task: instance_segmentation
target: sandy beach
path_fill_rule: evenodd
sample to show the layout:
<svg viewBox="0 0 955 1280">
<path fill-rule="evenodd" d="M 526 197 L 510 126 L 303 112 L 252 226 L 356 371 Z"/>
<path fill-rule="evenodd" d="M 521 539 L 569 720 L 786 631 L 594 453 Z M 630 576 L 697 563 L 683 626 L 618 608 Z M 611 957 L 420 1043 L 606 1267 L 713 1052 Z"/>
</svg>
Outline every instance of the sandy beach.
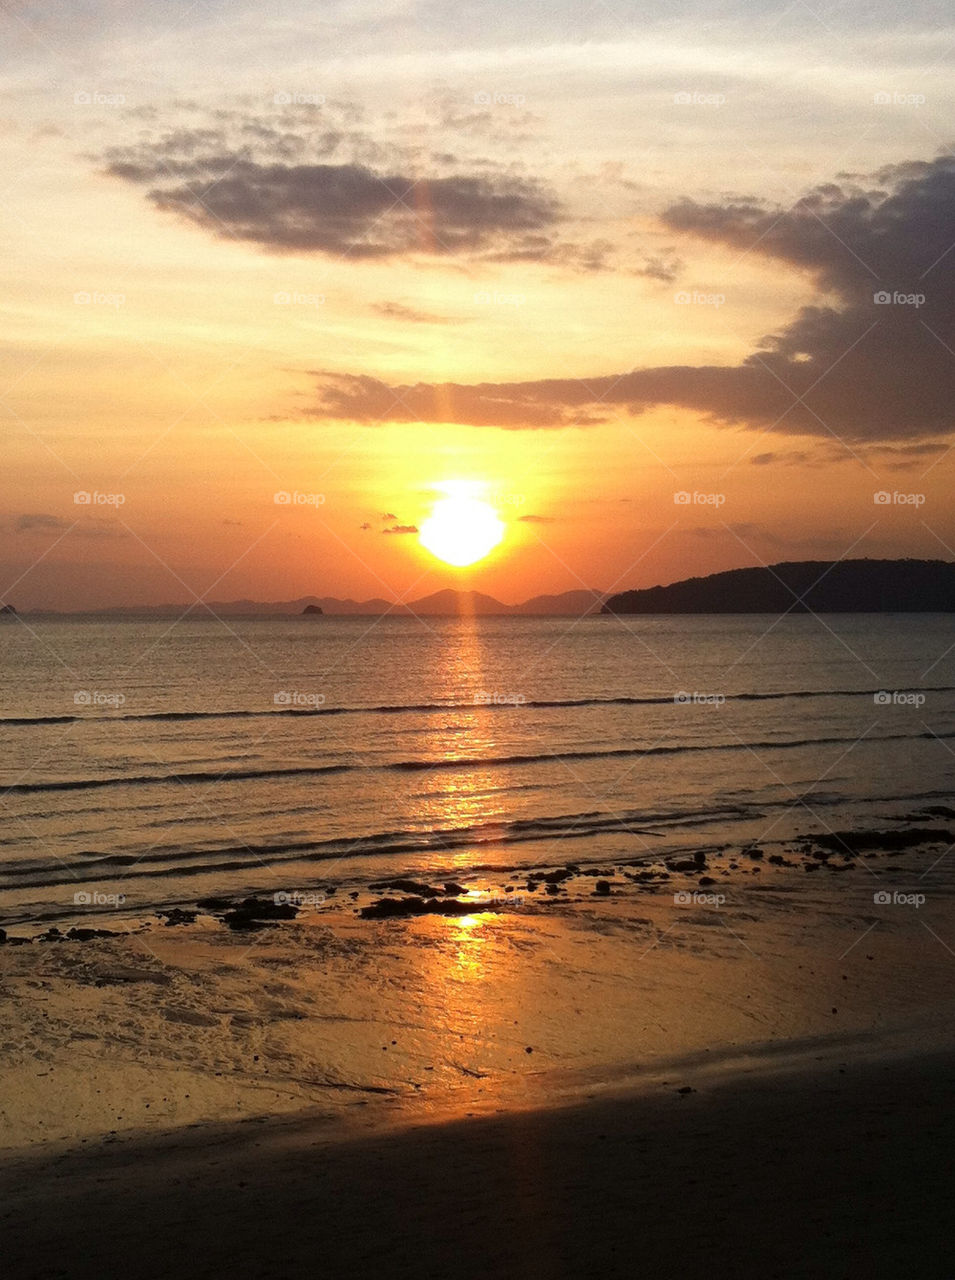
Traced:
<svg viewBox="0 0 955 1280">
<path fill-rule="evenodd" d="M 50 1158 L 20 1159 L 6 1170 L 3 1210 L 4 1253 L 10 1276 L 82 1279 L 118 1274 L 153 1280 L 180 1269 L 196 1277 L 367 1276 L 518 1276 L 567 1277 L 657 1275 L 672 1277 L 950 1277 L 953 1212 L 947 1196 L 955 1130 L 948 1101 L 955 1054 L 858 1059 L 847 1052 L 843 1066 L 828 1058 L 700 1081 L 697 1093 L 642 1092 L 566 1107 L 332 1137 L 316 1116 L 179 1133 Z"/>
<path fill-rule="evenodd" d="M 16 1276 L 101 1277 L 119 1255 L 130 1277 L 167 1275 L 171 1247 L 197 1276 L 282 1276 L 321 1257 L 323 1275 L 630 1275 L 644 1267 L 668 1275 L 950 1275 L 938 1200 L 952 1134 L 944 1103 L 952 1057 L 953 887 L 942 826 L 853 839 L 837 853 L 813 842 L 711 851 L 702 858 L 539 869 L 507 887 L 472 878 L 453 895 L 426 900 L 396 889 L 303 906 L 294 917 L 229 929 L 227 907 L 136 923 L 122 936 L 41 937 L 0 948 L 3 978 L 4 1251 Z M 432 902 L 434 911 L 376 917 L 382 903 Z"/>
</svg>

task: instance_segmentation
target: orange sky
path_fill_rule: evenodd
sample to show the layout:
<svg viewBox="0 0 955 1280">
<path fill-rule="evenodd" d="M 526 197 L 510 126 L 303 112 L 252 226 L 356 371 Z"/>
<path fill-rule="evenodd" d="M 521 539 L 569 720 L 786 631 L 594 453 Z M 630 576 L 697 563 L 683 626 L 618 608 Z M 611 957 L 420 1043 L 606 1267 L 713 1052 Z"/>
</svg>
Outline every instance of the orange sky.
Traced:
<svg viewBox="0 0 955 1280">
<path fill-rule="evenodd" d="M 805 12 L 687 6 L 665 16 L 553 6 L 542 18 L 482 4 L 467 13 L 398 0 L 387 6 L 331 5 L 318 22 L 311 5 L 200 7 L 174 19 L 156 7 L 90 3 L 78 17 L 25 6 L 0 17 L 10 54 L 0 87 L 3 337 L 1 347 L 0 597 L 22 608 L 96 608 L 117 604 L 319 596 L 412 598 L 447 585 L 469 585 L 512 602 L 543 592 L 642 586 L 740 565 L 855 555 L 954 556 L 948 409 L 955 384 L 952 121 L 951 32 L 915 5 L 902 23 L 888 6 L 842 9 L 821 25 Z M 413 533 L 452 480 L 471 483 L 506 526 L 501 546 L 469 571 L 442 566 Z"/>
</svg>

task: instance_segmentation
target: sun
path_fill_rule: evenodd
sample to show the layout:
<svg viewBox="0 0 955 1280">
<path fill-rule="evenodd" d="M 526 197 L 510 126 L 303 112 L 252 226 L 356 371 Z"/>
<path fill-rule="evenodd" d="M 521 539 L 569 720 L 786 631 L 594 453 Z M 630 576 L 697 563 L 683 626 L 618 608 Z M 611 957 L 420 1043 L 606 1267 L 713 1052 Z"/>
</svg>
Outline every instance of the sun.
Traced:
<svg viewBox="0 0 955 1280">
<path fill-rule="evenodd" d="M 419 542 L 434 556 L 446 563 L 458 567 L 468 566 L 486 557 L 503 539 L 505 527 L 492 506 L 474 495 L 472 486 L 460 481 L 440 486 L 448 494 L 436 502 L 429 517 L 420 525 Z"/>
</svg>

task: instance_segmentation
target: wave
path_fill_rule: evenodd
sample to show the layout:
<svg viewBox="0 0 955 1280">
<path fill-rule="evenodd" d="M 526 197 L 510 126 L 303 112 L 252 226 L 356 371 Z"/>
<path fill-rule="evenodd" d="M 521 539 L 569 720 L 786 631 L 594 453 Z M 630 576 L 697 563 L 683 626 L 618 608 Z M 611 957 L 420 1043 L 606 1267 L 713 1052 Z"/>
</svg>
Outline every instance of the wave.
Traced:
<svg viewBox="0 0 955 1280">
<path fill-rule="evenodd" d="M 18 889 L 51 885 L 97 883 L 111 870 L 122 867 L 124 881 L 166 876 L 185 877 L 245 869 L 257 863 L 268 864 L 295 861 L 336 862 L 344 859 L 451 852 L 467 847 L 487 845 L 510 846 L 541 840 L 576 839 L 616 832 L 639 836 L 665 836 L 660 826 L 676 831 L 683 827 L 755 816 L 751 811 L 735 805 L 716 805 L 703 810 L 610 813 L 599 811 L 554 815 L 500 822 L 478 823 L 429 831 L 399 830 L 320 840 L 286 840 L 274 844 L 256 843 L 184 849 L 180 847 L 152 848 L 141 854 L 101 854 L 89 851 L 72 855 L 68 865 L 37 864 L 28 860 L 3 866 L 3 878 Z M 490 864 L 468 864 L 470 873 L 489 869 Z M 495 865 L 495 871 L 519 870 Z"/>
<path fill-rule="evenodd" d="M 389 715 L 446 713 L 450 711 L 501 711 L 521 709 L 551 709 L 614 706 L 665 706 L 677 703 L 677 696 L 650 697 L 622 696 L 570 699 L 528 699 L 522 702 L 503 699 L 497 702 L 484 701 L 329 707 L 282 707 L 276 710 L 234 709 L 215 711 L 170 711 L 131 713 L 103 716 L 73 714 L 31 717 L 0 717 L 0 727 L 21 727 L 43 725 L 131 722 L 169 722 L 258 718 L 317 718 L 329 716 Z M 792 699 L 873 697 L 885 691 L 880 689 L 839 689 L 835 690 L 801 690 L 719 695 L 727 702 L 774 701 Z M 955 693 L 955 686 L 921 686 L 895 690 L 896 693 Z"/>
<path fill-rule="evenodd" d="M 765 800 L 755 805 L 716 804 L 700 809 L 602 811 L 545 815 L 502 822 L 482 822 L 425 831 L 396 830 L 322 839 L 285 839 L 271 843 L 245 843 L 225 845 L 151 847 L 142 853 L 126 854 L 82 851 L 56 864 L 28 859 L 3 865 L 2 878 L 8 891 L 95 884 L 121 867 L 123 881 L 148 883 L 165 877 L 188 878 L 246 870 L 252 867 L 293 862 L 336 863 L 358 859 L 452 854 L 466 848 L 518 846 L 540 840 L 550 850 L 554 843 L 618 833 L 636 837 L 675 838 L 677 843 L 618 851 L 614 856 L 634 865 L 688 849 L 681 832 L 698 828 L 693 848 L 715 847 L 702 833 L 714 826 L 717 843 L 725 844 L 727 822 L 756 820 L 762 822 L 770 813 L 800 809 L 808 794 L 815 809 L 851 804 L 851 798 L 841 794 L 810 793 L 781 800 Z M 496 876 L 518 875 L 532 864 L 468 861 L 468 875 L 492 871 Z M 883 802 L 913 802 L 950 797 L 950 791 L 930 791 L 880 797 Z M 455 875 L 454 863 L 420 872 L 433 880 Z M 364 870 L 365 878 L 381 877 L 382 868 L 376 863 Z M 346 882 L 358 884 L 363 876 L 353 879 L 354 869 L 349 867 Z M 147 904 L 141 900 L 129 906 L 142 911 Z M 180 904 L 188 900 L 181 895 L 174 900 Z"/>
<path fill-rule="evenodd" d="M 248 781 L 262 781 L 301 777 L 319 777 L 347 773 L 390 772 L 423 772 L 537 765 L 541 763 L 671 755 L 691 753 L 797 749 L 818 746 L 955 738 L 955 731 L 938 733 L 928 731 L 874 736 L 844 736 L 747 742 L 697 743 L 670 746 L 622 747 L 603 750 L 580 749 L 538 753 L 522 753 L 503 756 L 398 760 L 376 764 L 335 763 L 259 769 L 177 772 L 101 778 L 86 778 L 13 783 L 0 789 L 0 794 L 60 792 L 131 786 L 157 786 L 167 784 L 215 784 Z"/>
</svg>

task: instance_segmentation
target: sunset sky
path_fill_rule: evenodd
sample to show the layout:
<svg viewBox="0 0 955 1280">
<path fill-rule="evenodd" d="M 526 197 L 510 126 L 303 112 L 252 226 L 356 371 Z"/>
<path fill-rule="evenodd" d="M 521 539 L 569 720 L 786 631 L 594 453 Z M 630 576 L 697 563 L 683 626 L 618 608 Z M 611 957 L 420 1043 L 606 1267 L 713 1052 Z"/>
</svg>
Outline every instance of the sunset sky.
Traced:
<svg viewBox="0 0 955 1280">
<path fill-rule="evenodd" d="M 941 4 L 599 4 L 273 3 L 11 3 L 1 11 L 0 123 L 2 259 L 0 597 L 23 609 L 315 596 L 412 598 L 449 585 L 474 587 L 508 601 L 582 587 L 621 590 L 749 564 L 868 555 L 955 558 L 951 436 L 955 423 L 955 17 Z M 421 545 L 416 532 L 455 483 L 491 505 L 505 526 L 503 542 L 469 571 L 444 566 Z"/>
</svg>

